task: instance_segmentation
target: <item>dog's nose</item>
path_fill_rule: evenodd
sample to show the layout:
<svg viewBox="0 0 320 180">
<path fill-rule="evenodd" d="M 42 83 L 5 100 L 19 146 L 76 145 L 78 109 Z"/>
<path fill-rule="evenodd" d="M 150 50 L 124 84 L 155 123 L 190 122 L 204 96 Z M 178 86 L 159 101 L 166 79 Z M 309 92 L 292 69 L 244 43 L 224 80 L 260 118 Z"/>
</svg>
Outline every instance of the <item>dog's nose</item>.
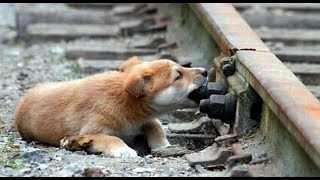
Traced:
<svg viewBox="0 0 320 180">
<path fill-rule="evenodd" d="M 205 69 L 201 71 L 201 74 L 206 77 L 207 77 L 208 71 L 207 73 L 207 69 L 206 71 Z"/>
</svg>

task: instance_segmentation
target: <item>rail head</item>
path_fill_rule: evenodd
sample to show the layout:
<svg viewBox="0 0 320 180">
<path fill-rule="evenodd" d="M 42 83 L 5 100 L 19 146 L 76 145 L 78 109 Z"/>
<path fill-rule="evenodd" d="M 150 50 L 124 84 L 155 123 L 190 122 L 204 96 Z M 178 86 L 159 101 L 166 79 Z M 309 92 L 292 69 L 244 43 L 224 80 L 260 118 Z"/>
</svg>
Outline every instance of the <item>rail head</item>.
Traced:
<svg viewBox="0 0 320 180">
<path fill-rule="evenodd" d="M 205 27 L 225 54 L 231 55 L 235 54 L 237 57 L 237 62 L 236 64 L 237 70 L 255 90 L 286 127 L 288 131 L 292 134 L 301 146 L 319 168 L 320 166 L 320 102 L 294 74 L 266 47 L 262 41 L 235 9 L 231 4 L 200 3 L 190 4 L 190 6 L 202 22 Z"/>
<path fill-rule="evenodd" d="M 250 50 L 259 51 L 270 52 L 269 48 L 267 47 L 257 35 L 250 27 L 247 23 L 233 7 L 231 4 L 217 3 L 193 3 L 195 4 L 190 4 L 190 6 L 201 20 L 208 31 L 217 43 L 221 49 L 224 53 L 232 55 L 238 50 Z"/>
</svg>

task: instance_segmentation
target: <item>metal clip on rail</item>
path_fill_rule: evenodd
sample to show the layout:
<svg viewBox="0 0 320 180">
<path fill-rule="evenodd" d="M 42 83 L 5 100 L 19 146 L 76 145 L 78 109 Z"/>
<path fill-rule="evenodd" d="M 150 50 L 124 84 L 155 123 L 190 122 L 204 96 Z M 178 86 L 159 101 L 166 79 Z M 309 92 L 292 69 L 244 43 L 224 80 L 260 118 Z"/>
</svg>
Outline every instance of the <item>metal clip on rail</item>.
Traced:
<svg viewBox="0 0 320 180">
<path fill-rule="evenodd" d="M 207 117 L 219 119 L 224 122 L 230 124 L 235 119 L 236 105 L 236 96 L 231 93 L 227 93 L 227 87 L 224 83 L 216 82 L 210 82 L 205 86 L 203 86 L 189 95 L 190 98 L 200 102 L 199 109 L 200 107 L 200 112 L 205 113 L 209 116 Z"/>
</svg>

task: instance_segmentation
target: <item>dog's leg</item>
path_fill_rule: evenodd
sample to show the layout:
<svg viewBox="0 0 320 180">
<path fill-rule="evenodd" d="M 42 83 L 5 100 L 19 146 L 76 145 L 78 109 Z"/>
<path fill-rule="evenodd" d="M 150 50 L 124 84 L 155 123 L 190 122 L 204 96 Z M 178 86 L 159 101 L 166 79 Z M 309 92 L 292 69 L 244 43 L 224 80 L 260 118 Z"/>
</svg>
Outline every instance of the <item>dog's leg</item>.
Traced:
<svg viewBox="0 0 320 180">
<path fill-rule="evenodd" d="M 170 146 L 170 144 L 166 137 L 164 129 L 162 127 L 161 123 L 158 119 L 154 119 L 154 120 L 149 121 L 143 126 L 143 130 L 147 138 L 147 139 L 149 146 L 151 149 L 152 150 L 165 147 Z"/>
<path fill-rule="evenodd" d="M 129 147 L 124 141 L 119 138 L 115 136 L 111 136 L 102 134 L 83 134 L 85 135 L 71 136 L 63 138 L 60 142 L 60 146 L 69 150 L 85 150 L 91 153 L 104 153 L 105 155 L 109 155 L 112 157 L 134 157 L 138 156 L 136 151 Z"/>
</svg>

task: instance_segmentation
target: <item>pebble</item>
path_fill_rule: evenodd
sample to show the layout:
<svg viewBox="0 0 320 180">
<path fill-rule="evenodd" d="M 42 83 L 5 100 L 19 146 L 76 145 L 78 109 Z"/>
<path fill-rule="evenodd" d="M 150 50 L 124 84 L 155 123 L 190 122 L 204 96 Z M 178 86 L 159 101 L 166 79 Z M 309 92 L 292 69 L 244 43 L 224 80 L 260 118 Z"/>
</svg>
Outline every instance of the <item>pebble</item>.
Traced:
<svg viewBox="0 0 320 180">
<path fill-rule="evenodd" d="M 57 173 L 52 173 L 54 174 L 49 175 L 49 177 L 71 177 L 75 174 L 73 172 L 69 170 L 64 169 L 60 171 L 57 171 Z"/>
<path fill-rule="evenodd" d="M 18 64 L 17 62 L 17 67 L 21 68 L 25 65 L 24 64 L 23 62 L 19 62 Z"/>
<path fill-rule="evenodd" d="M 196 166 L 194 167 L 197 172 L 202 173 L 206 173 L 206 171 L 202 166 L 197 164 L 198 165 L 194 165 Z"/>
<path fill-rule="evenodd" d="M 150 172 L 155 171 L 155 168 L 143 168 L 139 167 L 134 169 L 131 171 L 138 173 Z"/>
<path fill-rule="evenodd" d="M 21 51 L 17 49 L 13 49 L 9 51 L 8 50 L 8 55 L 12 56 L 13 57 L 19 57 L 21 55 Z"/>
<path fill-rule="evenodd" d="M 105 177 L 104 173 L 98 168 L 86 168 L 82 174 L 83 176 L 88 177 Z"/>
<path fill-rule="evenodd" d="M 79 164 L 78 162 L 76 163 L 71 164 L 67 167 L 75 173 L 82 173 L 83 172 L 85 168 L 84 169 L 85 165 Z"/>
<path fill-rule="evenodd" d="M 43 170 L 49 167 L 48 166 L 47 164 L 41 164 L 37 167 L 41 170 Z"/>
<path fill-rule="evenodd" d="M 138 161 L 138 165 L 141 166 L 147 165 L 146 164 L 146 160 L 144 159 L 140 159 L 142 160 Z"/>
<path fill-rule="evenodd" d="M 48 158 L 45 157 L 42 153 L 46 151 L 40 150 L 32 150 L 34 151 L 25 152 L 21 154 L 20 155 L 21 158 L 29 160 L 30 162 L 45 163 Z"/>
<path fill-rule="evenodd" d="M 64 49 L 61 47 L 56 46 L 56 47 L 51 48 L 50 51 L 50 52 L 54 54 L 58 54 L 59 55 L 64 53 Z"/>
<path fill-rule="evenodd" d="M 52 159 L 59 161 L 63 160 L 62 159 L 62 157 L 55 157 Z"/>
<path fill-rule="evenodd" d="M 86 155 L 88 154 L 84 151 L 76 151 L 75 153 L 78 155 Z"/>
<path fill-rule="evenodd" d="M 32 168 L 24 168 L 20 170 L 21 173 L 28 174 L 32 171 Z"/>
</svg>

